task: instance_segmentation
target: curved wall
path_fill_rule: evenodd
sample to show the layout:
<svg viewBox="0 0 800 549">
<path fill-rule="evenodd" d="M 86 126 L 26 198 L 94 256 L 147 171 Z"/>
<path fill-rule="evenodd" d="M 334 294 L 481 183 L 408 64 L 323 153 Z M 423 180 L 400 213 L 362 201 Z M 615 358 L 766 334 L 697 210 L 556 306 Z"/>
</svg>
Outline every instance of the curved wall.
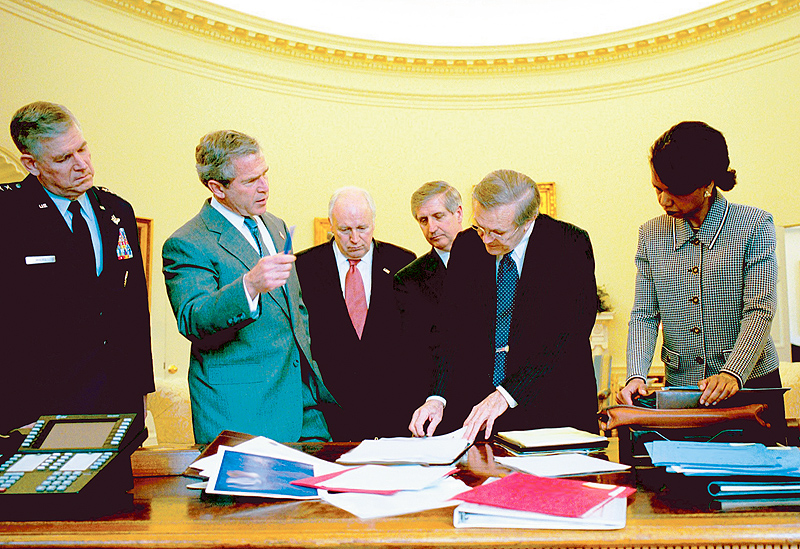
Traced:
<svg viewBox="0 0 800 549">
<path fill-rule="evenodd" d="M 798 189 L 800 126 L 797 91 L 800 86 L 800 18 L 798 1 L 729 1 L 692 15 L 632 31 L 574 41 L 503 48 L 419 48 L 327 36 L 240 16 L 199 1 L 89 0 L 0 0 L 3 89 L 0 108 L 5 125 L 18 106 L 38 98 L 65 103 L 79 116 L 93 152 L 98 182 L 131 200 L 139 216 L 154 218 L 153 335 L 157 372 L 174 363 L 185 373 L 189 346 L 176 330 L 158 266 L 160 246 L 170 233 L 197 212 L 206 193 L 193 172 L 193 149 L 201 135 L 228 126 L 258 137 L 270 164 L 270 210 L 297 226 L 296 247 L 302 249 L 312 244 L 312 217 L 325 217 L 328 195 L 340 185 L 355 184 L 371 189 L 379 206 L 377 236 L 423 253 L 427 247 L 408 211 L 408 196 L 423 182 L 440 178 L 452 182 L 467 197 L 470 186 L 491 170 L 503 167 L 521 170 L 539 181 L 555 181 L 559 217 L 588 229 L 595 248 L 598 283 L 606 286 L 616 313 L 610 333 L 614 364 L 623 369 L 627 320 L 632 300 L 637 225 L 660 213 L 649 184 L 648 145 L 680 119 L 701 119 L 725 133 L 740 183 L 728 198 L 772 211 L 778 224 L 800 224 Z M 1 133 L 0 146 L 14 150 L 7 132 Z"/>
</svg>

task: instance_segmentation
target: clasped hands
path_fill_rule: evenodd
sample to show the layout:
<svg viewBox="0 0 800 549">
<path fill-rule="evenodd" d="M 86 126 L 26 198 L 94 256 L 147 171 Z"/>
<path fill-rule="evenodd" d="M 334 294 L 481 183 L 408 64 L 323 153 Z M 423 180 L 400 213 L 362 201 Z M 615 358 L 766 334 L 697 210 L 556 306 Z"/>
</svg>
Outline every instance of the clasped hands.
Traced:
<svg viewBox="0 0 800 549">
<path fill-rule="evenodd" d="M 291 272 L 292 266 L 296 259 L 296 256 L 292 254 L 279 253 L 277 254 L 268 256 L 261 258 L 254 268 L 247 272 L 244 276 L 244 284 L 251 299 L 255 299 L 258 294 L 266 293 L 285 284 L 288 279 Z"/>
<path fill-rule="evenodd" d="M 697 382 L 699 389 L 703 391 L 700 398 L 700 404 L 707 406 L 715 405 L 733 395 L 739 391 L 739 386 L 738 381 L 733 375 L 724 372 L 710 376 Z M 633 405 L 633 400 L 641 396 L 646 396 L 650 392 L 642 379 L 638 378 L 632 378 L 624 388 L 617 393 L 616 400 L 618 404 L 622 404 Z"/>
<path fill-rule="evenodd" d="M 495 391 L 473 408 L 463 425 L 466 429 L 463 435 L 464 439 L 474 440 L 481 429 L 485 429 L 485 439 L 490 439 L 495 420 L 509 408 L 508 403 L 503 395 L 499 391 Z M 436 399 L 430 399 L 415 411 L 409 425 L 409 429 L 415 437 L 432 436 L 442 419 L 444 411 L 444 403 Z M 424 428 L 427 422 L 427 429 Z"/>
</svg>

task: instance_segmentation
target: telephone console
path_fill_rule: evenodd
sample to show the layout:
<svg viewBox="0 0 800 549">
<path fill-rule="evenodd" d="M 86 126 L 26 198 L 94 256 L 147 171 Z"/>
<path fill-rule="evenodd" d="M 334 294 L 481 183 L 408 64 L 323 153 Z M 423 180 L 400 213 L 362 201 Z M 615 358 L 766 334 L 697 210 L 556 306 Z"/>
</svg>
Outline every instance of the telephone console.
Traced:
<svg viewBox="0 0 800 549">
<path fill-rule="evenodd" d="M 91 415 L 56 415 L 42 416 L 34 425 L 17 450 L 0 464 L 0 521 L 7 516 L 18 516 L 24 519 L 40 515 L 44 517 L 61 515 L 75 517 L 84 512 L 94 515 L 109 510 L 113 513 L 121 500 L 132 500 L 126 492 L 132 487 L 132 476 L 129 456 L 147 436 L 146 430 L 137 433 L 134 423 L 137 414 L 95 414 Z"/>
</svg>

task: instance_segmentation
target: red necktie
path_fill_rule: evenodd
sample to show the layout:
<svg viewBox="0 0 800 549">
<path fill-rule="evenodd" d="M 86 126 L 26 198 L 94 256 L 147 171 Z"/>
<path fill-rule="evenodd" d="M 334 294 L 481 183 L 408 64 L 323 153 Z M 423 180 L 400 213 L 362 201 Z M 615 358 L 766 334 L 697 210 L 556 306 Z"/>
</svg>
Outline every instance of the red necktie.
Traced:
<svg viewBox="0 0 800 549">
<path fill-rule="evenodd" d="M 363 282 L 361 275 L 356 266 L 360 259 L 348 259 L 350 266 L 345 278 L 345 300 L 349 316 L 360 340 L 367 316 L 367 305 Z"/>
</svg>

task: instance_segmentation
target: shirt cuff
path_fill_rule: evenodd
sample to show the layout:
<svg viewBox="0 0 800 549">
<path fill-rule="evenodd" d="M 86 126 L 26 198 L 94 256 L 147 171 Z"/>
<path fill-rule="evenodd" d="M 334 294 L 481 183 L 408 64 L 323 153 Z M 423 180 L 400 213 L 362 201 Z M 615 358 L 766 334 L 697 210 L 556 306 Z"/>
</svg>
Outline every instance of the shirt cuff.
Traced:
<svg viewBox="0 0 800 549">
<path fill-rule="evenodd" d="M 248 303 L 251 318 L 254 319 L 258 318 L 259 314 L 259 307 L 260 293 L 257 293 L 256 297 L 251 299 L 250 297 L 243 279 L 243 283 L 244 293 Z"/>
<path fill-rule="evenodd" d="M 515 408 L 518 404 L 517 402 L 502 386 L 498 385 L 496 388 L 506 400 L 510 408 Z"/>
<path fill-rule="evenodd" d="M 441 402 L 445 407 L 446 405 L 446 399 L 440 396 L 436 395 L 431 395 L 426 399 L 426 403 L 427 402 L 431 400 L 435 400 Z"/>
</svg>

